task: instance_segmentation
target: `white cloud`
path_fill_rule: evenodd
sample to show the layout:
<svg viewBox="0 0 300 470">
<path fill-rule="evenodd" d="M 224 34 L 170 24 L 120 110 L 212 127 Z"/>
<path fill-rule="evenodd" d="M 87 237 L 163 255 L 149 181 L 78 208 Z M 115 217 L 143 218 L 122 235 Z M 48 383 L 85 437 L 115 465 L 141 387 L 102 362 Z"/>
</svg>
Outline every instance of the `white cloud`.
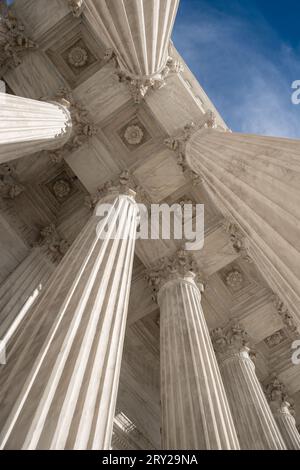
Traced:
<svg viewBox="0 0 300 470">
<path fill-rule="evenodd" d="M 251 20 L 221 12 L 210 7 L 204 2 L 198 2 L 192 16 L 180 17 L 175 27 L 174 41 L 185 59 L 230 127 L 234 130 L 245 132 L 287 137 L 300 137 L 300 106 L 293 105 L 291 101 L 292 90 L 291 85 L 294 80 L 300 79 L 300 64 L 299 55 L 281 40 L 260 15 L 252 12 Z"/>
</svg>

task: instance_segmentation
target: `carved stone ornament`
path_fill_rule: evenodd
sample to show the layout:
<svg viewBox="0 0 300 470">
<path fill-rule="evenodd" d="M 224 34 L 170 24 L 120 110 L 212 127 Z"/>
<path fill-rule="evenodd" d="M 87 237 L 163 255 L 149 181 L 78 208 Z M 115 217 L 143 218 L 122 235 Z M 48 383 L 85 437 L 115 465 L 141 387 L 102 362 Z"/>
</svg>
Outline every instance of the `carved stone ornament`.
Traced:
<svg viewBox="0 0 300 470">
<path fill-rule="evenodd" d="M 134 77 L 130 76 L 127 72 L 119 68 L 117 69 L 116 74 L 119 80 L 119 82 L 126 83 L 133 98 L 135 104 L 140 104 L 145 97 L 150 91 L 154 91 L 163 88 L 166 84 L 166 79 L 169 74 L 177 74 L 181 73 L 184 69 L 183 65 L 179 61 L 172 58 L 173 57 L 168 57 L 167 61 L 165 66 L 161 72 L 152 77 Z"/>
<path fill-rule="evenodd" d="M 5 199 L 10 199 L 12 200 L 19 196 L 26 189 L 23 185 L 18 182 L 16 177 L 14 174 L 12 167 L 9 164 L 5 163 L 0 165 L 0 196 Z"/>
<path fill-rule="evenodd" d="M 30 39 L 25 35 L 24 26 L 13 14 L 9 8 L 2 8 L 0 11 L 0 76 L 3 76 L 8 70 L 19 66 L 22 61 L 22 57 L 28 50 L 38 48 L 37 44 Z"/>
<path fill-rule="evenodd" d="M 235 269 L 231 270 L 226 276 L 226 277 L 225 281 L 228 286 L 234 289 L 239 288 L 243 283 L 244 279 L 243 275 L 239 270 Z"/>
<path fill-rule="evenodd" d="M 71 49 L 68 55 L 68 60 L 69 64 L 77 68 L 83 67 L 87 62 L 88 60 L 88 54 L 87 50 L 82 47 L 78 46 L 76 46 Z"/>
<path fill-rule="evenodd" d="M 91 120 L 88 112 L 84 107 L 74 100 L 72 93 L 68 90 L 62 88 L 55 97 L 50 98 L 46 98 L 46 100 L 59 103 L 65 106 L 69 110 L 72 123 L 72 133 L 65 145 L 58 149 L 53 151 L 45 151 L 49 157 L 51 162 L 56 164 L 61 163 L 64 158 L 72 152 L 78 150 L 83 145 L 92 137 L 98 133 L 98 129 Z"/>
<path fill-rule="evenodd" d="M 79 17 L 82 15 L 84 7 L 84 0 L 68 0 L 68 3 L 72 13 L 74 17 Z"/>
<path fill-rule="evenodd" d="M 131 125 L 126 128 L 124 135 L 125 140 L 131 145 L 138 145 L 142 142 L 144 135 L 144 133 L 140 126 L 136 125 Z"/>
<path fill-rule="evenodd" d="M 250 359 L 250 355 L 249 338 L 247 333 L 243 327 L 239 323 L 234 321 L 230 321 L 226 326 L 222 328 L 218 328 L 214 329 L 211 333 L 211 337 L 214 348 L 216 353 L 220 359 L 225 359 L 232 356 L 237 354 L 246 359 Z"/>
<path fill-rule="evenodd" d="M 61 180 L 57 180 L 53 185 L 53 188 L 52 188 L 55 195 L 58 199 L 63 199 L 67 197 L 70 193 L 71 189 L 69 182 L 64 179 L 59 179 Z"/>
<path fill-rule="evenodd" d="M 208 111 L 203 117 L 201 121 L 196 124 L 193 122 L 186 124 L 181 132 L 177 136 L 169 138 L 165 140 L 165 144 L 168 148 L 176 153 L 177 157 L 177 163 L 186 177 L 193 182 L 193 185 L 198 185 L 203 182 L 203 178 L 192 170 L 190 168 L 187 162 L 186 157 L 186 147 L 187 143 L 195 132 L 201 129 L 210 128 L 215 128 L 216 124 L 216 119 L 214 114 L 212 111 Z"/>
<path fill-rule="evenodd" d="M 269 348 L 273 348 L 279 345 L 287 339 L 286 335 L 284 334 L 283 330 L 279 330 L 270 336 L 266 338 L 265 337 L 265 342 Z"/>
<path fill-rule="evenodd" d="M 169 281 L 174 279 L 191 277 L 192 272 L 195 281 L 202 292 L 204 291 L 204 287 L 200 280 L 201 276 L 199 269 L 191 253 L 183 249 L 179 249 L 173 256 L 165 257 L 160 260 L 147 272 L 146 277 L 148 284 L 152 291 L 152 298 L 156 303 L 158 293 L 164 284 Z"/>
<path fill-rule="evenodd" d="M 36 245 L 37 246 L 42 247 L 45 251 L 50 260 L 55 263 L 59 263 L 69 248 L 69 244 L 66 240 L 61 238 L 54 224 L 52 224 L 42 229 L 40 233 L 40 237 Z"/>
<path fill-rule="evenodd" d="M 278 295 L 274 294 L 272 297 L 272 299 L 274 306 L 281 318 L 284 324 L 287 328 L 288 330 L 292 332 L 292 333 L 297 331 L 297 327 L 295 323 L 293 315 L 292 315 L 284 304 L 281 300 Z"/>
<path fill-rule="evenodd" d="M 225 221 L 224 226 L 225 232 L 229 235 L 233 248 L 234 249 L 236 253 L 240 255 L 242 259 L 249 263 L 253 263 L 252 262 L 251 258 L 248 253 L 247 240 L 245 235 L 239 227 L 235 224 L 230 221 Z"/>
<path fill-rule="evenodd" d="M 290 398 L 288 394 L 285 386 L 279 379 L 276 374 L 273 374 L 269 380 L 267 381 L 267 385 L 264 387 L 266 396 L 270 404 L 271 408 L 273 412 L 295 415 L 294 401 Z"/>
</svg>

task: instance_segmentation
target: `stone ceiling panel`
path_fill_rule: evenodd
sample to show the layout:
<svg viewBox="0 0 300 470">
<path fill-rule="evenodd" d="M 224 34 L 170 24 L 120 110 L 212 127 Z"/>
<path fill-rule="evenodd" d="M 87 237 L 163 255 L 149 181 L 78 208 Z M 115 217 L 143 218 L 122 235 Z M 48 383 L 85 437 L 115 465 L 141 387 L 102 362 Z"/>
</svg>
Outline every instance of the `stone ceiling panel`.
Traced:
<svg viewBox="0 0 300 470">
<path fill-rule="evenodd" d="M 167 133 L 171 135 L 175 134 L 183 128 L 188 123 L 192 121 L 196 122 L 201 120 L 204 114 L 203 110 L 193 95 L 185 80 L 178 74 L 168 77 L 166 86 L 146 96 L 146 102 L 149 107 L 158 120 L 165 129 Z"/>
<path fill-rule="evenodd" d="M 174 192 L 174 188 L 186 185 L 186 181 L 179 168 L 174 163 L 174 157 L 172 151 L 165 149 L 139 167 L 134 173 L 134 175 L 149 195 L 153 203 L 158 203 L 162 201 Z"/>
<path fill-rule="evenodd" d="M 33 40 L 37 40 L 57 23 L 67 15 L 71 15 L 67 0 L 38 0 L 38 8 L 37 5 L 37 0 L 14 0 L 14 8 L 17 12 L 18 17 L 22 20 L 27 31 Z"/>
<path fill-rule="evenodd" d="M 107 181 L 116 176 L 121 169 L 117 166 L 112 158 L 110 153 L 107 148 L 102 142 L 101 135 L 97 135 L 90 139 L 88 143 L 83 146 L 77 151 L 66 157 L 66 161 L 88 191 L 88 192 L 92 194 Z"/>
<path fill-rule="evenodd" d="M 36 51 L 34 52 L 30 52 L 23 57 L 21 65 L 5 74 L 5 79 L 10 87 L 16 95 L 34 99 L 39 99 L 43 97 L 51 97 L 60 89 L 66 87 L 66 83 L 55 67 L 51 63 L 48 57 L 41 51 Z"/>
<path fill-rule="evenodd" d="M 131 102 L 121 108 L 106 121 L 101 124 L 103 133 L 110 142 L 113 150 L 113 155 L 121 161 L 123 166 L 125 164 L 127 168 L 133 170 L 142 163 L 150 160 L 152 154 L 156 154 L 165 149 L 164 141 L 167 135 L 157 121 L 155 117 L 146 106 L 135 107 Z"/>
<path fill-rule="evenodd" d="M 132 99 L 125 84 L 119 83 L 115 73 L 115 68 L 112 63 L 108 63 L 90 78 L 80 85 L 74 90 L 74 97 L 86 107 L 95 123 L 99 124 L 117 111 L 119 108 Z"/>
</svg>

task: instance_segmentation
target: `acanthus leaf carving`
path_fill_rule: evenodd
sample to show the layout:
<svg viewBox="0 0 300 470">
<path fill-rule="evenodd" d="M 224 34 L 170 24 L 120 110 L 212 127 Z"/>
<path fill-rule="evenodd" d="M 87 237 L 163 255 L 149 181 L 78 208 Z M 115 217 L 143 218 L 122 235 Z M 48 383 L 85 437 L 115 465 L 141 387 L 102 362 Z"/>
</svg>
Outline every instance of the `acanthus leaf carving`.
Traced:
<svg viewBox="0 0 300 470">
<path fill-rule="evenodd" d="M 293 333 L 297 331 L 297 327 L 295 323 L 294 318 L 293 316 L 285 305 L 279 297 L 278 295 L 274 294 L 272 297 L 272 301 L 274 306 L 281 318 L 284 324 L 287 328 L 287 329 Z"/>
<path fill-rule="evenodd" d="M 5 163 L 0 165 L 0 195 L 5 199 L 9 199 L 13 200 L 25 191 L 25 187 L 19 183 L 11 165 Z"/>
<path fill-rule="evenodd" d="M 24 26 L 14 15 L 10 9 L 3 9 L 0 13 L 0 35 L 1 39 L 0 44 L 0 76 L 2 76 L 10 69 L 18 67 L 22 62 L 22 57 L 29 49 L 37 49 L 39 46 L 26 35 Z"/>
<path fill-rule="evenodd" d="M 116 60 L 117 64 L 117 69 L 116 74 L 118 78 L 120 83 L 126 83 L 133 98 L 135 104 L 140 104 L 148 93 L 152 91 L 158 90 L 162 88 L 167 85 L 166 78 L 171 74 L 178 74 L 182 72 L 184 68 L 180 61 L 176 60 L 171 57 L 168 57 L 166 64 L 162 71 L 158 73 L 152 77 L 134 77 L 129 74 L 118 66 L 118 61 L 117 56 L 114 56 Z"/>
<path fill-rule="evenodd" d="M 188 179 L 192 181 L 193 185 L 197 185 L 202 184 L 203 180 L 202 176 L 193 171 L 189 166 L 187 162 L 186 155 L 186 146 L 193 134 L 199 130 L 207 128 L 216 128 L 216 119 L 215 114 L 211 111 L 207 111 L 202 120 L 196 124 L 193 122 L 186 124 L 181 132 L 176 136 L 165 139 L 165 145 L 171 150 L 176 153 L 178 166 L 180 167 L 184 175 Z"/>
<path fill-rule="evenodd" d="M 248 252 L 247 240 L 246 236 L 240 228 L 234 223 L 228 220 L 224 221 L 224 227 L 225 231 L 229 236 L 232 246 L 236 253 L 240 255 L 242 259 L 249 263 L 252 263 L 252 260 Z"/>
<path fill-rule="evenodd" d="M 231 320 L 226 326 L 217 328 L 211 331 L 211 337 L 214 349 L 219 358 L 222 360 L 232 356 L 233 355 L 241 355 L 248 359 L 256 357 L 254 351 L 251 351 L 250 344 L 250 340 L 246 331 L 243 326 L 236 321 Z"/>
<path fill-rule="evenodd" d="M 35 245 L 43 248 L 46 254 L 52 262 L 56 264 L 60 262 L 68 250 L 70 245 L 67 241 L 60 236 L 57 229 L 54 224 L 50 224 L 50 225 L 44 228 L 40 231 L 40 235 L 39 239 Z"/>
<path fill-rule="evenodd" d="M 182 248 L 173 255 L 161 259 L 150 268 L 146 274 L 145 278 L 147 281 L 149 286 L 152 291 L 152 299 L 157 303 L 157 296 L 159 291 L 167 281 L 174 279 L 190 277 L 192 275 L 201 292 L 204 292 L 204 286 L 201 281 L 202 277 L 198 266 L 191 253 Z"/>
<path fill-rule="evenodd" d="M 279 379 L 276 374 L 272 374 L 264 388 L 266 396 L 273 412 L 278 413 L 288 414 L 294 416 L 295 414 L 294 401 L 288 396 L 287 390 L 285 386 Z"/>
<path fill-rule="evenodd" d="M 61 147 L 55 150 L 46 152 L 51 162 L 55 164 L 61 163 L 64 158 L 72 152 L 78 150 L 83 145 L 92 137 L 98 133 L 98 129 L 92 121 L 86 108 L 79 103 L 75 101 L 71 91 L 64 89 L 58 91 L 57 96 L 50 98 L 45 98 L 45 100 L 55 102 L 64 106 L 69 111 L 72 125 L 72 129 L 71 134 L 67 142 Z"/>
</svg>

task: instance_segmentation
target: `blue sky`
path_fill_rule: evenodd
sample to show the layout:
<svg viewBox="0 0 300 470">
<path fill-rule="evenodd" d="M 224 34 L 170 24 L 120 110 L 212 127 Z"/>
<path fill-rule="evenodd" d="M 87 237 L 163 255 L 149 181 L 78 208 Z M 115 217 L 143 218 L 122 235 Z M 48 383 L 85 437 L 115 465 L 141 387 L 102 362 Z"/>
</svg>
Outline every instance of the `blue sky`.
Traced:
<svg viewBox="0 0 300 470">
<path fill-rule="evenodd" d="M 300 80 L 300 0 L 181 0 L 180 6 L 173 35 L 173 41 L 189 66 L 231 129 L 237 131 L 286 137 L 300 138 L 300 105 L 293 105 L 291 101 L 291 85 L 294 80 Z"/>
</svg>

